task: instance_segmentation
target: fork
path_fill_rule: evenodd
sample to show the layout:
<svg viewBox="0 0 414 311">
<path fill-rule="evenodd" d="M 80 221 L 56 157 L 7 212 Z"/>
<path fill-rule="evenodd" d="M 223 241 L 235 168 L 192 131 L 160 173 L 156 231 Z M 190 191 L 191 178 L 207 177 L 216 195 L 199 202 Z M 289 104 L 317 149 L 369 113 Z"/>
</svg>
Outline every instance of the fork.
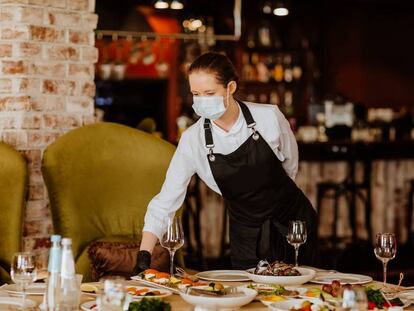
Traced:
<svg viewBox="0 0 414 311">
<path fill-rule="evenodd" d="M 194 275 L 191 275 L 187 273 L 184 269 L 180 267 L 176 267 L 176 271 L 178 272 L 177 275 L 182 276 L 180 277 L 191 279 L 189 280 L 195 281 L 199 279 Z"/>
</svg>

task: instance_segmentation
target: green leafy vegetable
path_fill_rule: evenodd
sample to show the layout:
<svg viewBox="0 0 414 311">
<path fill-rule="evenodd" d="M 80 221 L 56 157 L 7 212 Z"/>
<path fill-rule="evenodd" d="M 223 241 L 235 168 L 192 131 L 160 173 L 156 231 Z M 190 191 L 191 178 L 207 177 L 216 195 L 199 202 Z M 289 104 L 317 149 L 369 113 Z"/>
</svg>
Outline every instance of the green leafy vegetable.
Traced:
<svg viewBox="0 0 414 311">
<path fill-rule="evenodd" d="M 140 301 L 131 302 L 129 306 L 128 311 L 170 311 L 171 309 L 171 305 L 159 299 L 145 299 L 145 298 Z"/>
<path fill-rule="evenodd" d="M 377 308 L 381 309 L 385 307 L 390 307 L 382 295 L 380 290 L 372 288 L 373 287 L 365 287 L 367 298 L 370 303 L 374 303 Z M 397 298 L 390 300 L 391 305 L 394 306 L 403 306 L 403 302 L 398 298 Z"/>
</svg>

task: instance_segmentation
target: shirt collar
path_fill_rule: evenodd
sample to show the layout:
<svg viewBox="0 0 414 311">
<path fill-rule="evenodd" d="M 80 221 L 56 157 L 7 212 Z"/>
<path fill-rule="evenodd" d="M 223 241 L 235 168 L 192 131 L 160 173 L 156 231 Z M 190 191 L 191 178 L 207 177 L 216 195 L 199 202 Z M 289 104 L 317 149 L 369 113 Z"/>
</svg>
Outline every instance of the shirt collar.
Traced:
<svg viewBox="0 0 414 311">
<path fill-rule="evenodd" d="M 212 123 L 212 129 L 218 134 L 222 136 L 226 136 L 237 133 L 240 131 L 244 123 L 245 123 L 244 120 L 243 114 L 238 103 L 236 101 L 238 108 L 238 117 L 236 121 L 233 125 L 228 132 L 227 132 L 215 124 L 214 121 L 210 123 Z"/>
</svg>

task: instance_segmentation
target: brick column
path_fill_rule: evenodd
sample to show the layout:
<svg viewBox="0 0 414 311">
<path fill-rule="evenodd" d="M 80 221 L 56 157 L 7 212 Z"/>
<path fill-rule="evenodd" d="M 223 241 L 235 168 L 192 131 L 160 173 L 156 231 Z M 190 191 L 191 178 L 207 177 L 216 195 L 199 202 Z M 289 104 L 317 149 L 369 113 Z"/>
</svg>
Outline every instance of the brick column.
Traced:
<svg viewBox="0 0 414 311">
<path fill-rule="evenodd" d="M 24 249 L 35 250 L 41 255 L 45 255 L 48 237 L 53 231 L 48 205 L 47 194 L 40 171 L 41 159 L 43 150 L 60 135 L 72 129 L 94 121 L 94 112 L 93 97 L 95 93 L 94 74 L 94 64 L 99 56 L 94 45 L 94 32 L 98 17 L 94 13 L 95 0 L 0 0 L 0 140 L 6 142 L 22 152 L 28 158 L 30 175 L 29 190 L 24 229 Z"/>
</svg>

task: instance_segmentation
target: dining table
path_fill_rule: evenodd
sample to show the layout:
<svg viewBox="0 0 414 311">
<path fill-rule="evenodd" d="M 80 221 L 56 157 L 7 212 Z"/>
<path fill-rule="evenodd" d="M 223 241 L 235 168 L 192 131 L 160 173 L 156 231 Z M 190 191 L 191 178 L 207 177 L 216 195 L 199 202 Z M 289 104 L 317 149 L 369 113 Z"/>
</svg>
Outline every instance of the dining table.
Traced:
<svg viewBox="0 0 414 311">
<path fill-rule="evenodd" d="M 176 311 L 189 311 L 194 310 L 195 306 L 190 304 L 183 300 L 179 294 L 173 294 L 169 296 L 162 299 L 171 305 L 171 310 Z M 240 310 L 271 310 L 260 301 L 254 301 L 240 308 Z M 88 301 L 92 301 L 96 299 L 96 296 L 91 295 L 82 293 L 80 300 L 80 305 Z M 316 287 L 321 289 L 322 285 L 309 282 L 305 284 L 296 286 L 299 287 L 314 288 Z M 235 285 L 240 286 L 247 285 L 251 282 L 246 281 L 244 282 L 222 282 L 223 284 L 231 286 Z M 148 285 L 140 283 L 139 281 L 129 280 L 126 281 L 128 286 L 142 286 L 149 287 Z M 363 285 L 373 286 L 377 288 L 381 288 L 384 284 L 375 280 L 371 282 Z M 30 295 L 26 297 L 35 301 L 40 305 L 42 301 L 43 297 L 41 296 L 30 296 Z M 398 286 L 394 284 L 387 284 L 387 287 L 391 288 L 395 288 Z M 403 310 L 414 310 L 414 305 L 410 305 L 410 306 Z M 314 269 L 320 271 L 327 271 L 320 269 Z M 401 286 L 400 289 L 403 290 L 406 288 Z"/>
</svg>

